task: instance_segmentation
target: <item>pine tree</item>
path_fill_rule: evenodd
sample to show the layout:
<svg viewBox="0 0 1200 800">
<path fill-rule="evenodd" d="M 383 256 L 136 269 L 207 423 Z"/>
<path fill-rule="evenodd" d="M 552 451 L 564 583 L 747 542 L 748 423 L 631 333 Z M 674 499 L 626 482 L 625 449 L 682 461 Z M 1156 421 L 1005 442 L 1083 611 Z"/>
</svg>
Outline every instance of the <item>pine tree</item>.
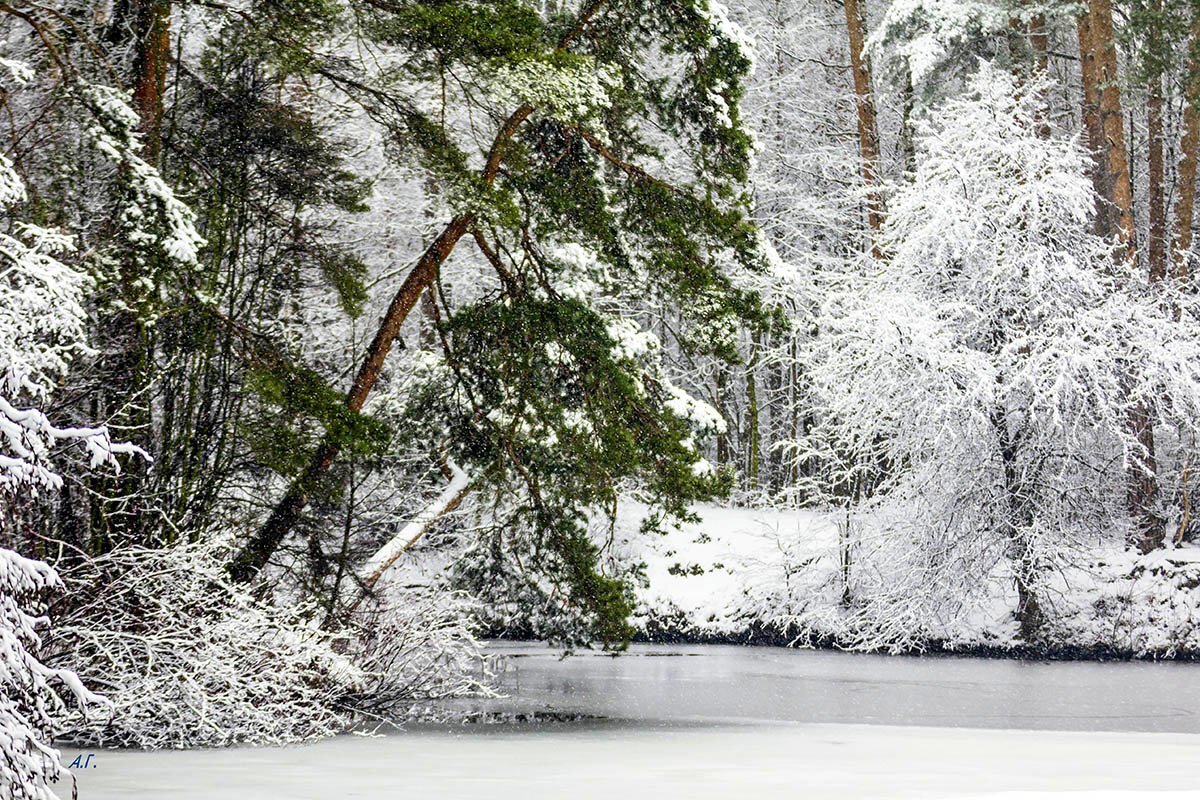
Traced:
<svg viewBox="0 0 1200 800">
<path fill-rule="evenodd" d="M 598 613 L 605 637 L 621 639 L 622 590 L 595 573 L 596 552 L 581 527 L 583 509 L 613 500 L 617 483 L 636 476 L 671 512 L 684 513 L 684 501 L 711 493 L 719 484 L 702 469 L 690 432 L 720 424 L 668 382 L 652 340 L 622 315 L 605 294 L 691 298 L 690 316 L 713 332 L 698 347 L 732 358 L 727 330 L 739 317 L 756 315 L 756 300 L 730 277 L 759 268 L 758 238 L 748 220 L 745 186 L 752 142 L 737 108 L 751 60 L 749 45 L 716 4 L 597 1 L 571 13 L 542 15 L 520 4 L 363 4 L 374 40 L 409 56 L 399 74 L 358 76 L 334 63 L 319 69 L 326 81 L 367 106 L 406 154 L 436 180 L 451 217 L 398 286 L 347 392 L 345 410 L 357 416 L 384 373 L 387 357 L 422 292 L 434 290 L 441 306 L 444 374 L 414 408 L 412 424 L 427 431 L 448 430 L 443 447 L 493 491 L 517 489 L 526 500 L 518 515 L 538 534 L 535 545 L 553 554 L 574 600 Z M 231 570 L 242 580 L 255 576 L 285 538 L 345 447 L 330 430 L 261 530 L 247 542 Z M 493 275 L 478 300 L 451 309 L 438 289 L 446 262 L 466 238 Z M 489 139 L 474 138 L 453 102 L 475 103 L 486 97 L 486 114 L 498 123 Z M 468 90 L 460 99 L 439 89 L 450 73 Z M 580 279 L 609 290 L 591 298 L 580 294 Z M 433 104 L 421 100 L 423 89 L 435 89 Z M 648 134 L 657 125 L 666 138 Z"/>
</svg>

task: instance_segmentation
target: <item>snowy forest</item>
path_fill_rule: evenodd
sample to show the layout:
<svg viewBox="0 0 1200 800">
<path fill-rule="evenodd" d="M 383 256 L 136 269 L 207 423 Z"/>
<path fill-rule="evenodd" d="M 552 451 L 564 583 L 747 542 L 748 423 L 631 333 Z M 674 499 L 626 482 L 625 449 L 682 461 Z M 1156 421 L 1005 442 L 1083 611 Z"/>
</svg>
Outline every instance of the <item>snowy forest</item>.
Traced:
<svg viewBox="0 0 1200 800">
<path fill-rule="evenodd" d="M 310 742 L 363 725 L 447 716 L 445 701 L 490 692 L 482 641 L 508 638 L 619 652 L 633 642 L 747 643 L 891 653 L 1185 660 L 1200 654 L 1200 300 L 1193 237 L 1200 135 L 1200 3 L 1190 0 L 685 0 L 7 0 L 0 12 L 0 797 L 41 800 L 71 797 L 72 779 L 55 743 L 152 749 Z"/>
</svg>

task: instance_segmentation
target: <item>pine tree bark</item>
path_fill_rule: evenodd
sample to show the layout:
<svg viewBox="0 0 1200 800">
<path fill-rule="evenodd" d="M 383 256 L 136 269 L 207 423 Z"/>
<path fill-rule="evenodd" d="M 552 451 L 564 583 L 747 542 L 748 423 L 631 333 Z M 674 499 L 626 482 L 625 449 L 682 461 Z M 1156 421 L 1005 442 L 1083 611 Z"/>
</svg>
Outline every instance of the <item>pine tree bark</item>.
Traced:
<svg viewBox="0 0 1200 800">
<path fill-rule="evenodd" d="M 1091 51 L 1094 59 L 1094 77 L 1099 94 L 1099 127 L 1102 138 L 1101 153 L 1105 166 L 1105 198 L 1111 206 L 1112 228 L 1123 248 L 1125 260 L 1132 265 L 1136 263 L 1136 237 L 1134 225 L 1132 186 L 1126 149 L 1121 92 L 1120 88 L 1115 36 L 1112 18 L 1111 0 L 1088 0 Z"/>
<path fill-rule="evenodd" d="M 1186 280 L 1189 275 L 1189 256 L 1191 248 L 1196 185 L 1198 151 L 1200 147 L 1200 112 L 1190 97 L 1184 109 L 1184 131 L 1180 145 L 1182 156 L 1178 169 L 1178 195 L 1175 207 L 1175 227 L 1172 248 L 1172 277 L 1178 281 Z"/>
<path fill-rule="evenodd" d="M 865 42 L 865 31 L 859 0 L 844 0 L 844 8 L 847 24 L 849 52 L 854 89 L 856 98 L 857 125 L 861 163 L 861 172 L 868 191 L 867 201 L 868 223 L 872 234 L 873 255 L 880 257 L 877 241 L 884 217 L 884 207 L 879 173 L 880 153 L 876 110 L 871 85 L 871 76 L 864 52 Z"/>
<path fill-rule="evenodd" d="M 1043 74 L 1047 73 L 1049 65 L 1049 36 L 1044 15 L 1039 14 L 1032 17 L 1027 27 L 1030 44 L 1033 50 L 1035 70 Z"/>
<path fill-rule="evenodd" d="M 1094 65 L 1093 77 L 1099 94 L 1099 130 L 1102 137 L 1100 152 L 1104 178 L 1103 204 L 1107 213 L 1104 235 L 1115 235 L 1122 248 L 1124 260 L 1128 268 L 1137 270 L 1136 232 L 1134 226 L 1132 186 L 1126 150 L 1115 37 L 1112 16 L 1111 0 L 1088 0 L 1088 36 L 1081 35 L 1081 45 L 1088 45 Z M 1126 392 L 1130 399 L 1127 421 L 1128 430 L 1137 445 L 1137 451 L 1127 467 L 1127 507 L 1133 526 L 1128 542 L 1143 552 L 1160 547 L 1164 541 L 1165 531 L 1163 521 L 1156 516 L 1154 505 L 1158 490 L 1153 416 L 1143 402 L 1133 398 L 1133 375 L 1125 375 Z"/>
<path fill-rule="evenodd" d="M 170 59 L 170 28 L 171 0 L 138 0 L 134 9 L 135 34 L 138 41 L 133 68 L 134 76 L 133 105 L 140 118 L 139 130 L 142 135 L 143 157 L 148 163 L 156 164 L 160 158 L 164 94 L 166 77 Z"/>
<path fill-rule="evenodd" d="M 1100 93 L 1098 85 L 1096 61 L 1092 40 L 1090 14 L 1085 11 L 1077 17 L 1078 44 L 1081 70 L 1081 120 L 1088 151 L 1091 155 L 1090 173 L 1097 204 L 1095 219 L 1096 232 L 1102 235 L 1110 235 L 1112 228 L 1110 217 L 1111 208 L 1105 200 L 1109 193 L 1107 189 L 1107 165 L 1102 156 L 1104 138 L 1100 120 Z"/>
<path fill-rule="evenodd" d="M 1166 275 L 1167 221 L 1165 203 L 1165 182 L 1163 107 L 1162 82 L 1160 76 L 1155 76 L 1149 80 L 1147 100 L 1148 160 L 1148 201 L 1149 207 L 1148 254 L 1149 276 L 1151 283 L 1160 282 Z"/>
</svg>

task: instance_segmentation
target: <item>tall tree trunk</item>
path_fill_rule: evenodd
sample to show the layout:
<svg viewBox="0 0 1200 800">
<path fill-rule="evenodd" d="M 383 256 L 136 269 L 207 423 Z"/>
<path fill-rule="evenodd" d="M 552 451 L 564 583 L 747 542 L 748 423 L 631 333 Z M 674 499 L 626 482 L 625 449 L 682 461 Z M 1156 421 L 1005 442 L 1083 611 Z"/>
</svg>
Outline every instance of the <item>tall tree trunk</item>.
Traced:
<svg viewBox="0 0 1200 800">
<path fill-rule="evenodd" d="M 1180 144 L 1181 156 L 1178 169 L 1178 195 L 1175 208 L 1174 240 L 1172 244 L 1173 278 L 1182 281 L 1188 277 L 1191 245 L 1198 156 L 1200 152 L 1200 11 L 1193 15 L 1187 74 L 1185 86 L 1184 129 Z"/>
<path fill-rule="evenodd" d="M 861 172 L 868 191 L 868 223 L 872 234 L 873 253 L 877 258 L 880 254 L 877 243 L 878 235 L 883 223 L 884 209 L 879 172 L 880 162 L 880 152 L 876 110 L 872 92 L 870 72 L 864 53 L 865 39 L 864 25 L 859 0 L 844 0 L 851 68 L 856 99 L 857 123 L 861 162 Z"/>
<path fill-rule="evenodd" d="M 1081 121 L 1088 149 L 1091 155 L 1090 171 L 1097 204 L 1095 219 L 1096 232 L 1102 235 L 1112 235 L 1111 206 L 1105 201 L 1109 193 L 1107 189 L 1107 164 L 1102 155 L 1104 138 L 1100 120 L 1100 96 L 1095 55 L 1092 40 L 1090 14 L 1085 11 L 1077 17 L 1077 28 L 1082 82 L 1081 93 Z"/>
<path fill-rule="evenodd" d="M 1152 283 L 1160 282 L 1166 275 L 1167 226 L 1164 183 L 1165 179 L 1162 77 L 1156 68 L 1148 80 L 1147 92 L 1148 170 L 1148 197 L 1149 209 L 1148 254 L 1149 278 Z M 1157 17 L 1151 20 L 1149 43 L 1152 53 L 1157 54 L 1161 45 Z M 1161 0 L 1151 0 L 1151 10 L 1158 11 L 1161 7 Z"/>
<path fill-rule="evenodd" d="M 148 163 L 157 164 L 161 154 L 161 135 L 163 111 L 163 97 L 171 47 L 170 30 L 171 0 L 137 0 L 134 10 L 137 47 L 133 68 L 134 75 L 133 104 L 140 118 L 139 128 L 144 146 L 143 156 Z"/>
<path fill-rule="evenodd" d="M 1163 101 L 1161 75 L 1150 78 L 1148 87 L 1147 110 L 1148 150 L 1148 193 L 1149 211 L 1148 252 L 1149 278 L 1152 283 L 1160 281 L 1166 276 L 1166 264 L 1167 226 L 1164 183 L 1165 179 L 1163 118 L 1162 111 Z"/>
<path fill-rule="evenodd" d="M 1122 105 L 1115 37 L 1112 18 L 1111 0 L 1088 0 L 1090 28 L 1090 42 L 1095 68 L 1094 76 L 1099 93 L 1099 124 L 1102 137 L 1101 152 L 1106 168 L 1105 198 L 1112 208 L 1115 235 L 1123 246 L 1125 260 L 1132 265 L 1136 263 L 1136 237 L 1134 223 L 1132 185 L 1126 148 Z"/>
<path fill-rule="evenodd" d="M 1105 167 L 1105 196 L 1115 228 L 1111 224 L 1105 234 L 1115 233 L 1123 248 L 1124 259 L 1128 268 L 1137 269 L 1136 233 L 1134 227 L 1132 187 L 1126 148 L 1115 39 L 1110 0 L 1088 0 L 1090 31 L 1089 42 L 1095 65 L 1095 79 L 1098 84 L 1100 127 L 1103 138 L 1101 153 Z M 1164 526 L 1153 509 L 1158 490 L 1153 416 L 1142 401 L 1135 399 L 1132 385 L 1135 375 L 1127 375 L 1125 380 L 1130 398 L 1127 425 L 1138 447 L 1127 468 L 1127 506 L 1134 528 L 1130 536 L 1130 543 L 1145 553 L 1163 544 Z"/>
<path fill-rule="evenodd" d="M 92 413 L 148 452 L 157 454 L 160 449 L 149 395 L 154 356 L 153 334 L 137 311 L 144 289 L 145 268 L 141 261 L 126 253 L 119 261 L 109 295 L 101 299 L 95 340 L 101 353 Z M 132 52 L 127 79 L 133 89 L 133 105 L 143 146 L 141 155 L 149 164 L 158 164 L 162 152 L 161 129 L 165 83 L 170 56 L 170 0 L 129 0 L 114 11 L 113 43 Z M 130 543 L 145 544 L 152 534 L 156 518 L 149 508 L 150 479 L 147 466 L 137 459 L 121 475 L 101 474 L 88 479 L 88 546 L 93 554 L 105 552 L 116 546 Z"/>
</svg>

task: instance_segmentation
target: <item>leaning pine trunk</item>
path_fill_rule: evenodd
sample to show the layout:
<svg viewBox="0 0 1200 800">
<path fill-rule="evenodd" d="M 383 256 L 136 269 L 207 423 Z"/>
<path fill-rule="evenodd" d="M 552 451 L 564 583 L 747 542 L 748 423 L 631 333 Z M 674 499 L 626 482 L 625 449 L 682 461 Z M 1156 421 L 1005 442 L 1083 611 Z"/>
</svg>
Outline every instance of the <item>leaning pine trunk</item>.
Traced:
<svg viewBox="0 0 1200 800">
<path fill-rule="evenodd" d="M 440 267 L 473 221 L 471 215 L 462 215 L 454 219 L 422 255 L 393 298 L 369 347 L 346 399 L 346 409 L 359 413 L 377 381 L 384 362 L 404 322 L 421 295 L 433 282 Z M 257 575 L 296 523 L 312 492 L 328 472 L 341 449 L 342 444 L 327 436 L 312 457 L 303 473 L 291 485 L 264 525 L 238 554 L 230 567 L 230 574 L 235 580 L 246 581 Z"/>
<path fill-rule="evenodd" d="M 393 298 L 367 351 L 345 401 L 346 408 L 355 414 L 361 410 L 378 379 L 387 356 L 404 323 L 423 292 L 434 282 L 442 265 L 462 237 L 475 222 L 473 215 L 466 213 L 454 218 L 423 253 Z M 250 581 L 260 572 L 297 522 L 313 491 L 330 470 L 342 447 L 341 443 L 327 436 L 313 455 L 304 471 L 293 482 L 262 528 L 257 532 L 235 557 L 229 568 L 231 576 L 238 581 Z M 480 176 L 485 185 L 491 185 L 498 175 L 508 142 L 534 110 L 526 103 L 512 113 L 497 133 Z"/>
</svg>

